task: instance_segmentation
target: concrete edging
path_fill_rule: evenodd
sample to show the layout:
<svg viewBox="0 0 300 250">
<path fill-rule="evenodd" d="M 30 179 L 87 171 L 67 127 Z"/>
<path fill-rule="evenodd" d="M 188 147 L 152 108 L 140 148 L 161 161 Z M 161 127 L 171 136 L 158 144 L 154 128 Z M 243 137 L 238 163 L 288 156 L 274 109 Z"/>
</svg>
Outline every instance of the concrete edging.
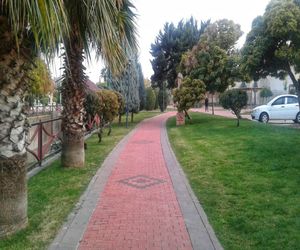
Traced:
<svg viewBox="0 0 300 250">
<path fill-rule="evenodd" d="M 137 127 L 136 127 L 123 138 L 111 152 L 106 158 L 90 182 L 86 190 L 81 197 L 73 211 L 69 215 L 66 222 L 63 225 L 55 238 L 51 244 L 48 249 L 51 250 L 73 250 L 78 248 L 81 239 L 85 231 L 88 224 L 89 220 L 93 213 L 100 198 L 100 196 L 110 175 L 112 171 L 118 156 L 121 152 L 131 136 L 135 131 Z"/>
<path fill-rule="evenodd" d="M 191 188 L 187 179 L 171 147 L 168 137 L 166 127 L 166 122 L 165 120 L 163 126 L 161 130 L 161 141 L 163 153 L 165 160 L 173 185 L 176 194 L 185 222 L 187 230 L 189 234 L 193 249 L 218 250 L 223 249 L 212 228 L 204 211 L 202 207 Z"/>
</svg>

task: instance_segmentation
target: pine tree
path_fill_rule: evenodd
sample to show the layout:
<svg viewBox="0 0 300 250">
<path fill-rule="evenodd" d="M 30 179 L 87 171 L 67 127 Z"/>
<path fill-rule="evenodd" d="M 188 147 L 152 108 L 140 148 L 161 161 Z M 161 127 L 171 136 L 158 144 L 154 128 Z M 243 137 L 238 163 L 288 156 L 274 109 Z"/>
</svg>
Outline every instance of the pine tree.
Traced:
<svg viewBox="0 0 300 250">
<path fill-rule="evenodd" d="M 184 22 L 182 19 L 178 24 L 176 28 L 173 23 L 165 23 L 163 31 L 160 31 L 158 35 L 154 44 L 151 44 L 151 49 L 150 53 L 154 58 L 151 62 L 154 73 L 151 77 L 152 86 L 161 88 L 165 80 L 168 88 L 174 88 L 177 75 L 177 68 L 180 62 L 182 54 L 184 53 L 198 43 L 200 36 L 211 21 L 201 22 L 200 28 L 199 28 L 196 20 L 192 17 L 188 21 Z"/>
</svg>

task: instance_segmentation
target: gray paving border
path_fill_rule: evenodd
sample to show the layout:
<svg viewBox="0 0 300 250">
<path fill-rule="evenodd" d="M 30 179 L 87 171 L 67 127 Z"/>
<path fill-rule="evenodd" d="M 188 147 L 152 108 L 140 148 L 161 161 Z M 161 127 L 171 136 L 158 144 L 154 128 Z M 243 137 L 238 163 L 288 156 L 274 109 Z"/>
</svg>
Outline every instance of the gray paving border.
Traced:
<svg viewBox="0 0 300 250">
<path fill-rule="evenodd" d="M 201 205 L 195 195 L 191 188 L 187 179 L 171 147 L 168 137 L 166 127 L 166 120 L 163 124 L 161 131 L 161 142 L 166 164 L 168 169 L 179 204 L 185 221 L 186 227 L 190 237 L 192 245 L 194 250 L 219 250 L 223 249 L 214 232 Z"/>
<path fill-rule="evenodd" d="M 48 248 L 48 250 L 72 250 L 77 249 L 85 231 L 88 224 L 90 218 L 98 202 L 101 197 L 100 196 L 112 171 L 118 157 L 118 156 L 122 151 L 127 143 L 129 139 L 138 127 L 139 125 L 135 128 L 121 140 L 113 150 L 107 157 L 90 182 L 86 190 L 81 197 L 74 210 L 70 214 L 54 240 Z"/>
</svg>

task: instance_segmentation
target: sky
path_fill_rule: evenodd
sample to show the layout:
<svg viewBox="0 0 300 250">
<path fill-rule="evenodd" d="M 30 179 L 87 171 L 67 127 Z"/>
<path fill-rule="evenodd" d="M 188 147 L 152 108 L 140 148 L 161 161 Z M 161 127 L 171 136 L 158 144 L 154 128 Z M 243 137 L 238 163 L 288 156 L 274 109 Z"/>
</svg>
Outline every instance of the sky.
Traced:
<svg viewBox="0 0 300 250">
<path fill-rule="evenodd" d="M 198 22 L 205 21 L 209 19 L 213 22 L 217 20 L 226 18 L 232 20 L 236 23 L 241 25 L 241 28 L 244 34 L 238 42 L 237 47 L 242 47 L 247 34 L 251 29 L 252 20 L 259 15 L 263 15 L 264 12 L 269 0 L 131 0 L 136 7 L 138 32 L 139 36 L 138 38 L 140 51 L 140 62 L 142 66 L 143 72 L 145 78 L 150 78 L 153 73 L 150 61 L 152 58 L 149 52 L 150 51 L 151 43 L 154 43 L 156 37 L 166 22 L 172 22 L 176 25 L 181 19 L 186 20 L 193 16 Z M 87 74 L 93 82 L 99 82 L 100 72 L 104 64 L 100 61 L 93 61 L 89 64 L 85 63 L 87 68 L 86 72 Z M 61 74 L 59 68 L 60 60 L 55 61 L 56 67 L 53 74 L 57 76 Z"/>
</svg>

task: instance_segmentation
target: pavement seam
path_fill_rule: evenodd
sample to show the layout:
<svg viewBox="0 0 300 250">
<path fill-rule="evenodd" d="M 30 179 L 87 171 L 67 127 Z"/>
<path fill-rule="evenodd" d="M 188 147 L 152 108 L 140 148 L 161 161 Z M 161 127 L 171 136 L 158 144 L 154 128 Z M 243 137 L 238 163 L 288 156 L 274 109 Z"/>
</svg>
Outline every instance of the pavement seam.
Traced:
<svg viewBox="0 0 300 250">
<path fill-rule="evenodd" d="M 163 153 L 168 171 L 177 197 L 177 199 L 181 209 L 191 241 L 192 245 L 194 249 L 212 249 L 216 250 L 223 249 L 214 232 L 201 205 L 190 186 L 186 177 L 171 147 L 167 133 L 166 124 L 166 120 L 164 120 L 163 125 L 161 131 L 161 142 Z M 207 245 L 207 242 L 201 241 L 197 234 L 192 232 L 201 232 L 201 226 L 203 226 L 209 239 L 211 246 Z M 190 211 L 186 207 L 185 201 L 189 198 L 194 207 L 194 211 Z M 191 220 L 187 219 L 188 216 L 194 218 Z M 198 221 L 198 225 L 195 225 L 197 219 Z M 180 188 L 181 184 L 185 186 Z M 199 225 L 200 220 L 202 225 Z M 197 226 L 199 230 L 195 229 Z M 187 195 L 189 197 L 183 197 Z"/>
</svg>

